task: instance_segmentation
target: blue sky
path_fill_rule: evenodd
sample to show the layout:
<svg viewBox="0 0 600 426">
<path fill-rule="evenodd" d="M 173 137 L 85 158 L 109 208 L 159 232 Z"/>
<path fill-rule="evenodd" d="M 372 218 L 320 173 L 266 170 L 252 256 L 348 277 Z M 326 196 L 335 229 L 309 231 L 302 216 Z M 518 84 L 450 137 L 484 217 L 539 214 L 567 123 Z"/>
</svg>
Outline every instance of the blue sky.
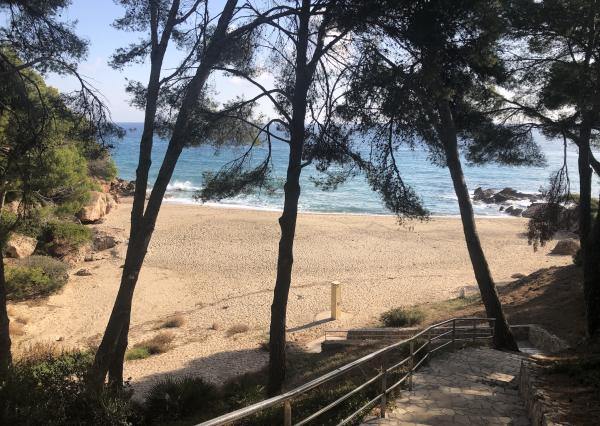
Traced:
<svg viewBox="0 0 600 426">
<path fill-rule="evenodd" d="M 117 30 L 111 26 L 112 22 L 123 14 L 121 6 L 114 4 L 112 0 L 73 0 L 71 5 L 66 9 L 62 15 L 65 19 L 78 21 L 76 28 L 78 34 L 89 41 L 89 53 L 86 61 L 80 64 L 79 70 L 86 78 L 104 97 L 114 120 L 118 122 L 138 122 L 143 121 L 143 112 L 129 105 L 128 96 L 125 92 L 126 79 L 136 80 L 146 83 L 148 78 L 149 68 L 147 64 L 135 65 L 126 68 L 121 71 L 113 70 L 107 63 L 112 53 L 119 47 L 124 46 L 141 38 L 142 34 L 130 33 Z M 238 95 L 252 96 L 256 92 L 248 83 L 236 78 L 227 78 L 218 76 L 212 79 L 211 83 L 217 92 L 216 98 L 220 101 L 224 101 Z M 71 78 L 51 75 L 46 78 L 48 83 L 62 91 L 69 91 L 77 88 L 77 82 Z M 166 58 L 164 69 L 175 65 L 180 54 L 172 48 Z M 261 108 L 267 114 L 272 114 L 272 109 L 268 103 L 262 103 Z M 271 82 L 273 77 L 265 73 L 260 79 L 263 84 Z M 211 3 L 217 7 L 222 4 L 222 0 L 216 0 Z"/>
</svg>

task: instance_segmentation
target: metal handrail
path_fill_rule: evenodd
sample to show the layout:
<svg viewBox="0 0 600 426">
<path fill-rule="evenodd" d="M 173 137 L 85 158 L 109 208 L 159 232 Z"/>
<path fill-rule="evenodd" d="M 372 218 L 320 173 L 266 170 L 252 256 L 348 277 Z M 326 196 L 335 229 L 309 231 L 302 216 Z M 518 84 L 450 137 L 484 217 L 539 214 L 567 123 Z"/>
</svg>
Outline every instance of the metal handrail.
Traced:
<svg viewBox="0 0 600 426">
<path fill-rule="evenodd" d="M 475 332 L 482 332 L 482 328 L 477 329 L 477 322 L 489 322 L 488 326 L 492 331 L 489 337 L 480 337 L 472 336 L 473 340 L 477 338 L 488 338 L 493 337 L 493 328 L 494 318 L 471 317 L 467 318 L 454 318 L 429 326 L 413 336 L 382 348 L 321 376 L 296 388 L 282 394 L 223 415 L 200 424 L 196 426 L 216 426 L 225 425 L 248 417 L 267 409 L 284 404 L 284 426 L 291 426 L 291 403 L 293 399 L 337 378 L 350 371 L 382 356 L 384 360 L 382 364 L 381 373 L 356 387 L 362 389 L 381 378 L 383 386 L 380 393 L 357 411 L 339 423 L 344 424 L 377 401 L 381 401 L 381 417 L 385 416 L 386 395 L 392 390 L 408 379 L 412 389 L 412 374 L 431 354 L 447 344 L 457 341 L 470 339 L 456 339 L 456 323 L 464 321 L 473 323 L 472 327 L 458 329 L 462 331 L 471 330 Z M 425 344 L 414 351 L 414 342 L 434 329 L 452 323 L 451 335 L 451 341 L 439 347 L 429 350 L 429 345 L 434 338 L 428 338 Z M 384 363 L 386 354 L 405 345 L 410 344 L 410 356 L 389 368 Z M 410 361 L 410 371 L 390 388 L 386 387 L 387 373 L 409 361 Z M 302 425 L 322 414 L 358 392 L 356 388 L 310 416 L 300 421 L 295 425 Z M 424 348 L 426 349 L 425 355 L 415 364 L 414 359 L 416 354 Z"/>
</svg>

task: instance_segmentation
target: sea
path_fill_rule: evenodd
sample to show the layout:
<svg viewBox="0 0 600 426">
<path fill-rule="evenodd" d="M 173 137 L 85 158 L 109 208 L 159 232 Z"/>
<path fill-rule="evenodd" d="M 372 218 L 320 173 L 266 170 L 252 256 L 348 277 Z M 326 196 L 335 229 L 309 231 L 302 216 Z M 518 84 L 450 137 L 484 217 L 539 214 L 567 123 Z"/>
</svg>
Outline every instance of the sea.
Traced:
<svg viewBox="0 0 600 426">
<path fill-rule="evenodd" d="M 315 185 L 314 180 L 324 177 L 312 166 L 306 166 L 301 174 L 301 195 L 298 208 L 303 212 L 335 214 L 389 215 L 378 194 L 371 189 L 364 176 L 353 177 L 333 191 L 325 191 Z M 477 186 L 499 190 L 509 187 L 525 193 L 537 193 L 547 186 L 550 175 L 560 168 L 563 162 L 563 146 L 561 141 L 547 139 L 538 133 L 534 136 L 546 158 L 546 165 L 542 167 L 524 167 L 504 166 L 492 164 L 480 166 L 469 165 L 464 162 L 464 168 L 467 184 L 472 193 Z M 403 178 L 421 198 L 424 205 L 433 216 L 457 216 L 459 211 L 448 170 L 430 163 L 426 149 L 403 147 L 396 157 Z M 204 186 L 203 172 L 215 172 L 232 160 L 244 153 L 246 147 L 217 148 L 207 145 L 186 148 L 180 158 L 165 196 L 165 203 L 202 204 L 193 196 Z M 274 189 L 262 190 L 207 204 L 213 206 L 278 211 L 283 207 L 283 184 L 286 173 L 288 147 L 286 143 L 274 141 L 272 154 Z M 142 123 L 118 123 L 126 132 L 125 138 L 113 141 L 112 155 L 117 165 L 119 178 L 134 180 L 138 157 Z M 149 185 L 153 184 L 168 144 L 167 140 L 155 136 L 154 141 Z M 578 192 L 577 151 L 576 146 L 569 146 L 567 157 L 572 192 Z M 505 217 L 497 205 L 474 202 L 475 215 L 495 217 Z M 258 146 L 253 158 L 262 158 L 266 146 Z M 530 201 L 514 202 L 514 207 L 526 207 Z M 594 194 L 600 190 L 600 183 L 595 177 Z"/>
</svg>

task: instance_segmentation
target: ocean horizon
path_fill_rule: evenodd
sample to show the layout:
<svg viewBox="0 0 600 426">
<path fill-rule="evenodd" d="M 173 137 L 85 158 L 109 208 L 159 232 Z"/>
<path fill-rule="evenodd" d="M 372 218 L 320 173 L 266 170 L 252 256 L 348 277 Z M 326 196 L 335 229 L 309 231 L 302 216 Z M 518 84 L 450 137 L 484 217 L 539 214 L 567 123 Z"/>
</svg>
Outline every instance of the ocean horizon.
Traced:
<svg viewBox="0 0 600 426">
<path fill-rule="evenodd" d="M 324 191 L 316 186 L 311 179 L 323 176 L 311 165 L 303 170 L 301 178 L 301 193 L 298 210 L 307 213 L 352 214 L 363 215 L 388 215 L 393 214 L 385 208 L 378 194 L 373 192 L 363 176 L 353 177 L 334 191 Z M 493 165 L 475 166 L 464 163 L 464 171 L 468 187 L 471 193 L 478 187 L 500 190 L 507 187 L 529 194 L 538 194 L 542 188 L 547 187 L 550 175 L 561 167 L 563 159 L 563 147 L 561 141 L 548 140 L 539 134 L 533 134 L 546 158 L 547 164 L 543 167 L 522 167 Z M 404 147 L 397 157 L 402 177 L 422 199 L 425 206 L 433 216 L 455 216 L 459 214 L 457 202 L 448 170 L 434 165 L 428 159 L 428 153 L 425 149 Z M 194 194 L 203 187 L 203 172 L 217 172 L 224 165 L 244 152 L 244 147 L 217 148 L 207 145 L 184 149 L 167 190 L 164 202 L 188 204 L 203 204 L 194 198 Z M 278 184 L 273 192 L 260 191 L 206 204 L 212 206 L 273 211 L 281 211 L 283 203 L 283 183 L 286 173 L 288 148 L 285 143 L 274 141 L 272 150 L 273 176 Z M 122 122 L 118 123 L 126 132 L 124 139 L 114 141 L 114 147 L 111 152 L 117 166 L 119 178 L 134 181 L 138 158 L 142 123 Z M 169 142 L 155 135 L 152 156 L 149 185 L 153 183 Z M 570 144 L 567 157 L 572 193 L 578 193 L 577 148 Z M 499 210 L 499 205 L 473 202 L 475 215 L 493 217 L 510 217 Z M 529 200 L 515 201 L 511 205 L 521 208 L 529 206 Z M 263 158 L 265 147 L 257 147 L 256 159 Z M 594 178 L 594 196 L 600 187 L 598 179 Z"/>
</svg>

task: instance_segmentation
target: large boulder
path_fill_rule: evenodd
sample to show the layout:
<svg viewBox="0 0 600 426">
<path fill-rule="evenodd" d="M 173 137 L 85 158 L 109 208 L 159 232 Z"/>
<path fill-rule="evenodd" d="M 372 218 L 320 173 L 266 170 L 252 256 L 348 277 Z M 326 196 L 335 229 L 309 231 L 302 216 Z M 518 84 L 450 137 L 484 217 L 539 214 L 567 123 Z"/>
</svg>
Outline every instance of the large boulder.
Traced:
<svg viewBox="0 0 600 426">
<path fill-rule="evenodd" d="M 90 194 L 90 201 L 78 212 L 77 217 L 84 223 L 94 223 L 99 221 L 105 217 L 116 205 L 116 203 L 112 195 L 96 191 L 92 191 Z"/>
<path fill-rule="evenodd" d="M 113 248 L 117 245 L 122 243 L 126 241 L 125 233 L 124 230 L 117 228 L 96 228 L 93 239 L 93 249 L 96 251 L 100 251 L 107 250 Z"/>
<path fill-rule="evenodd" d="M 6 246 L 5 251 L 6 256 L 12 258 L 24 258 L 30 256 L 34 251 L 36 247 L 38 239 L 15 233 L 13 233 L 9 239 Z"/>
<path fill-rule="evenodd" d="M 580 244 L 578 240 L 574 239 L 564 239 L 566 240 L 561 240 L 557 242 L 556 246 L 554 248 L 551 252 L 551 254 L 556 255 L 566 255 L 573 256 L 577 253 L 580 248 Z"/>
<path fill-rule="evenodd" d="M 497 194 L 495 195 L 499 195 L 505 197 L 506 199 L 513 200 L 522 200 L 529 199 L 531 195 L 519 192 L 512 188 L 508 187 L 506 187 Z"/>
</svg>

